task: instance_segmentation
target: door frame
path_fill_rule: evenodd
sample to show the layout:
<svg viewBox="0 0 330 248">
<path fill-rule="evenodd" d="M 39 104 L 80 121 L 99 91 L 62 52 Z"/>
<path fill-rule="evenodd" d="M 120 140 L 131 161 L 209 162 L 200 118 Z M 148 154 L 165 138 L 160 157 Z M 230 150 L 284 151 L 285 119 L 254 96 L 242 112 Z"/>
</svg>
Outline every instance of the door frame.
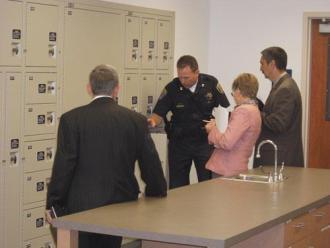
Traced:
<svg viewBox="0 0 330 248">
<path fill-rule="evenodd" d="M 311 23 L 313 19 L 330 18 L 330 12 L 303 12 L 303 33 L 302 56 L 301 87 L 302 100 L 303 110 L 302 117 L 303 121 L 302 125 L 303 139 L 304 155 L 305 167 L 307 167 L 308 160 L 309 132 L 309 115 L 310 95 L 311 73 Z"/>
</svg>

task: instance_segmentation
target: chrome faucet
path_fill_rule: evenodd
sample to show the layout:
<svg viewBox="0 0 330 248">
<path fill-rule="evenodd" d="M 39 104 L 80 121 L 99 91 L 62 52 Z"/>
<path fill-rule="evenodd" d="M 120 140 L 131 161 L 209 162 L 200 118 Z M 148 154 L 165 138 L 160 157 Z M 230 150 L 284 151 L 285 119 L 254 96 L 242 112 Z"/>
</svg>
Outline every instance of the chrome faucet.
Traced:
<svg viewBox="0 0 330 248">
<path fill-rule="evenodd" d="M 264 140 L 258 145 L 257 150 L 256 158 L 260 158 L 260 150 L 261 146 L 267 143 L 271 144 L 274 148 L 274 167 L 275 165 L 274 171 L 273 178 L 272 178 L 274 182 L 281 181 L 283 177 L 282 175 L 279 176 L 278 174 L 277 167 L 278 167 L 277 162 L 277 155 L 278 149 L 276 144 L 271 140 Z M 284 167 L 284 166 L 282 163 L 281 173 L 280 173 L 281 175 Z"/>
</svg>

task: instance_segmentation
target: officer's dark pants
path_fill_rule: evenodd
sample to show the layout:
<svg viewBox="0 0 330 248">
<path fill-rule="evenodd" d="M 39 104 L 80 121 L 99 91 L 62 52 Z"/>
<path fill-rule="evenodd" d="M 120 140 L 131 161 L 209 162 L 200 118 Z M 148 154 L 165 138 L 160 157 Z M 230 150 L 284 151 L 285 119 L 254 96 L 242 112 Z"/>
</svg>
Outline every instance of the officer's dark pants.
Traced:
<svg viewBox="0 0 330 248">
<path fill-rule="evenodd" d="M 172 138 L 169 142 L 168 148 L 169 166 L 169 188 L 171 189 L 191 184 L 189 178 L 192 162 L 193 160 L 194 162 L 199 182 L 211 179 L 211 172 L 204 167 L 209 158 L 214 148 L 208 144 L 207 138 L 202 140 L 185 138 L 179 139 Z"/>
</svg>

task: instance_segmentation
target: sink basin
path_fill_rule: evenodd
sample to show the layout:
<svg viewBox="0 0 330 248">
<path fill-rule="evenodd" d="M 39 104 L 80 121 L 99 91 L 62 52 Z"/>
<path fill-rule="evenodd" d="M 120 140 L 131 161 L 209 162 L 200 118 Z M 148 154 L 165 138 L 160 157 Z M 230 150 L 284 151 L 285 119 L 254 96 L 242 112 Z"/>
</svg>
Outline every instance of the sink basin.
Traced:
<svg viewBox="0 0 330 248">
<path fill-rule="evenodd" d="M 222 177 L 222 179 L 230 180 L 243 181 L 249 182 L 266 183 L 271 183 L 273 182 L 272 179 L 269 179 L 269 176 L 264 175 L 246 174 L 240 174 L 230 177 Z"/>
</svg>

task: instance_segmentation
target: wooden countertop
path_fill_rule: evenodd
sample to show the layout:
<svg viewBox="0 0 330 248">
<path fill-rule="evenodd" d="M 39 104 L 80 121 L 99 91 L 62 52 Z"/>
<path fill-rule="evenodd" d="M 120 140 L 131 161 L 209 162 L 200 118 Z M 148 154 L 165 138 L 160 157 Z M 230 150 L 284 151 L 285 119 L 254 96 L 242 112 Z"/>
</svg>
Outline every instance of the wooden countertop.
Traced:
<svg viewBox="0 0 330 248">
<path fill-rule="evenodd" d="M 271 227 L 284 222 L 301 214 L 311 209 L 322 205 L 330 201 L 330 170 L 286 167 L 283 173 L 289 178 L 283 182 L 270 184 L 234 181 L 219 178 L 169 191 L 166 198 L 143 198 L 138 201 L 111 205 L 62 217 L 53 221 L 54 226 L 60 228 L 117 235 L 134 238 L 209 247 L 228 247 Z M 255 168 L 251 173 L 257 172 Z"/>
</svg>

